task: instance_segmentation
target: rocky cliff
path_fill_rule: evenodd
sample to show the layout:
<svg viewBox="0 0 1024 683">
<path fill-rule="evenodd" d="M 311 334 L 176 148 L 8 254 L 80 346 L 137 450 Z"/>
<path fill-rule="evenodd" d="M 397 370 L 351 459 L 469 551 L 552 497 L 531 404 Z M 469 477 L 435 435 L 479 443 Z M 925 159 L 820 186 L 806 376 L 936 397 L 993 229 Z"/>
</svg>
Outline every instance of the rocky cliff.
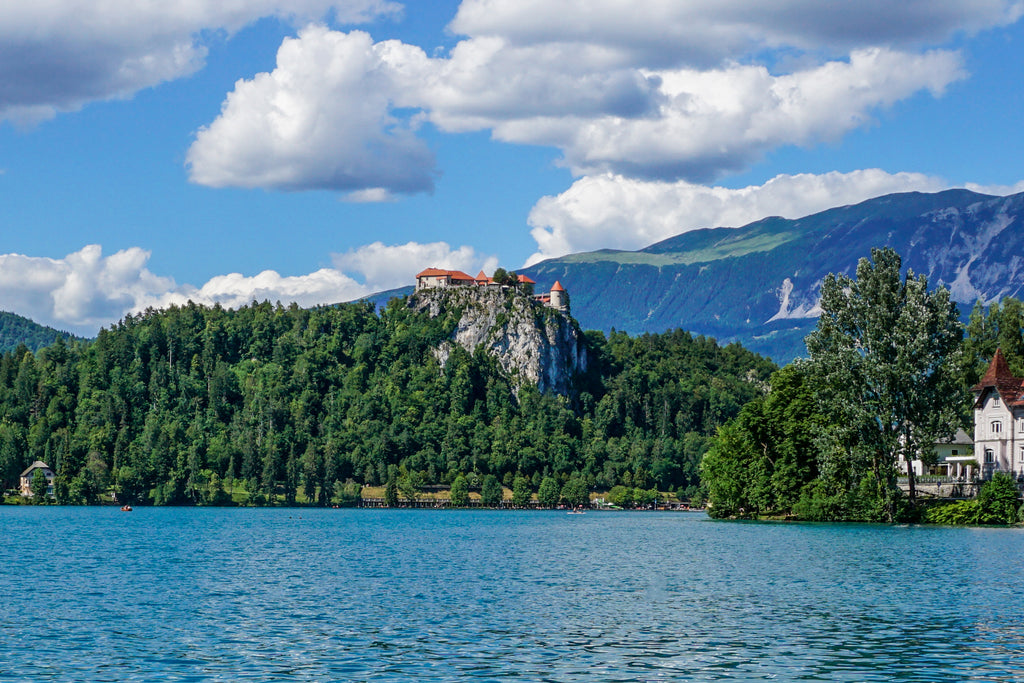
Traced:
<svg viewBox="0 0 1024 683">
<path fill-rule="evenodd" d="M 443 367 L 455 343 L 471 353 L 481 346 L 498 360 L 500 367 L 521 384 L 535 383 L 540 391 L 568 395 L 572 392 L 575 377 L 586 370 L 587 359 L 583 336 L 574 320 L 567 315 L 545 306 L 518 292 L 493 288 L 455 287 L 422 290 L 409 296 L 408 306 L 433 317 L 457 314 L 457 323 L 449 339 L 441 344 L 435 352 Z"/>
</svg>

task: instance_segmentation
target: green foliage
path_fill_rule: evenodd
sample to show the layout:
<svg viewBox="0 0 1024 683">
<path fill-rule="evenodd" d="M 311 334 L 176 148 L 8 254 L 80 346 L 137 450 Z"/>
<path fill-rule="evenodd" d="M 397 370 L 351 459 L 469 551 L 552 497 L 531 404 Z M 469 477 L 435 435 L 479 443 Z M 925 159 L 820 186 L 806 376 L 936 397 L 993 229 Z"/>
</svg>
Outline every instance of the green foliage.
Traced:
<svg viewBox="0 0 1024 683">
<path fill-rule="evenodd" d="M 579 476 L 574 476 L 567 481 L 562 488 L 560 494 L 561 500 L 567 505 L 573 507 L 581 506 L 589 503 L 589 490 L 584 481 Z"/>
<path fill-rule="evenodd" d="M 494 272 L 492 276 L 492 280 L 499 285 L 505 285 L 510 283 L 509 273 L 503 268 L 499 267 Z"/>
<path fill-rule="evenodd" d="M 748 517 L 760 514 L 784 514 L 791 510 L 803 496 L 802 489 L 816 478 L 818 450 L 814 442 L 824 423 L 802 365 L 789 365 L 771 376 L 769 393 L 748 403 L 737 418 L 720 428 L 701 466 L 702 477 L 711 503 L 709 513 L 715 517 Z"/>
<path fill-rule="evenodd" d="M 990 481 L 983 483 L 976 499 L 944 504 L 927 509 L 925 520 L 931 523 L 953 525 L 1012 525 L 1024 521 L 1024 509 L 1021 505 L 1020 494 L 1016 481 L 1008 473 L 996 472 Z"/>
<path fill-rule="evenodd" d="M 450 501 L 452 506 L 459 507 L 466 507 L 469 503 L 469 491 L 467 479 L 463 475 L 459 474 L 453 481 L 450 488 Z"/>
<path fill-rule="evenodd" d="M 23 345 L 25 350 L 34 352 L 40 349 L 53 344 L 59 339 L 63 341 L 82 340 L 68 333 L 38 324 L 28 318 L 12 313 L 0 311 L 0 353 L 16 351 L 19 345 Z"/>
<path fill-rule="evenodd" d="M 385 486 L 385 495 L 384 493 L 385 504 L 389 507 L 397 507 L 399 503 L 399 489 L 396 480 L 393 478 L 388 480 Z"/>
<path fill-rule="evenodd" d="M 976 384 L 984 374 L 997 348 L 1000 349 L 1012 372 L 1017 376 L 1024 376 L 1024 303 L 1012 297 L 1006 297 L 986 308 L 980 300 L 975 305 L 970 315 L 967 327 L 967 338 L 964 343 L 966 360 L 964 382 L 968 387 Z"/>
<path fill-rule="evenodd" d="M 88 343 L 60 341 L 35 353 L 23 347 L 0 355 L 0 475 L 10 486 L 34 459 L 50 463 L 57 473 L 56 497 L 62 503 L 93 503 L 115 492 L 120 502 L 172 505 L 225 505 L 231 497 L 244 504 L 341 504 L 336 482 L 389 487 L 392 504 L 418 496 L 424 486 L 451 483 L 463 472 L 471 489 L 490 476 L 517 489 L 520 502 L 550 478 L 556 504 L 563 485 L 575 477 L 588 489 L 615 487 L 674 489 L 700 486 L 698 464 L 714 431 L 760 393 L 774 365 L 736 345 L 720 347 L 712 340 L 677 331 L 634 338 L 621 333 L 587 333 L 588 370 L 569 397 L 544 394 L 508 375 L 489 353 L 454 347 L 442 369 L 433 351 L 453 330 L 462 312 L 456 306 L 432 318 L 395 299 L 379 314 L 370 303 L 307 309 L 259 303 L 233 310 L 191 304 L 129 316 Z"/>
<path fill-rule="evenodd" d="M 821 461 L 821 475 L 852 492 L 867 474 L 872 474 L 882 498 L 886 517 L 893 522 L 897 514 L 896 464 L 902 453 L 912 460 L 942 437 L 951 437 L 961 416 L 967 388 L 962 385 L 962 327 L 947 288 L 928 291 L 926 278 L 909 272 L 901 279 L 901 259 L 892 249 L 873 249 L 870 260 L 860 259 L 855 281 L 845 276 L 828 275 L 822 287 L 821 312 L 817 328 L 806 338 L 810 358 L 807 374 L 814 387 L 820 408 L 827 417 L 827 438 L 831 443 L 824 453 L 833 458 Z M 909 472 L 911 503 L 914 496 L 913 472 Z"/>
<path fill-rule="evenodd" d="M 501 484 L 493 474 L 489 474 L 484 477 L 481 488 L 481 504 L 487 507 L 497 507 L 501 503 L 503 495 L 503 490 Z"/>
<path fill-rule="evenodd" d="M 538 501 L 541 507 L 553 508 L 558 505 L 560 497 L 560 488 L 557 480 L 551 477 L 545 477 L 541 483 L 538 492 Z"/>
<path fill-rule="evenodd" d="M 362 497 L 362 486 L 349 478 L 344 484 L 340 480 L 336 480 L 333 485 L 333 495 L 331 499 L 332 504 L 342 507 L 350 507 L 358 505 Z"/>
<path fill-rule="evenodd" d="M 35 504 L 44 504 L 48 502 L 49 498 L 47 491 L 49 483 L 44 473 L 41 469 L 36 469 L 33 474 L 30 484 L 30 490 L 32 494 L 32 502 Z"/>
<path fill-rule="evenodd" d="M 513 481 L 512 496 L 512 505 L 516 507 L 525 507 L 530 503 L 532 495 L 529 481 L 526 477 L 520 476 L 516 476 Z"/>
<path fill-rule="evenodd" d="M 858 264 L 856 280 L 831 274 L 822 285 L 822 314 L 816 330 L 806 338 L 810 361 L 793 363 L 772 376 L 769 395 L 748 402 L 737 417 L 719 429 L 701 466 L 703 484 L 708 492 L 712 517 L 795 516 L 806 520 L 913 521 L 922 515 L 915 505 L 912 475 L 909 498 L 897 487 L 897 464 L 901 455 L 908 461 L 928 452 L 939 438 L 951 436 L 964 417 L 966 390 L 963 331 L 947 289 L 928 291 L 926 279 L 909 272 L 901 278 L 901 260 L 893 250 L 875 250 Z M 979 354 L 994 352 L 995 336 L 977 306 L 971 320 L 976 334 L 965 346 Z M 959 506 L 928 514 L 960 515 L 968 506 Z M 1005 519 L 1010 504 L 1005 504 L 995 515 Z"/>
</svg>

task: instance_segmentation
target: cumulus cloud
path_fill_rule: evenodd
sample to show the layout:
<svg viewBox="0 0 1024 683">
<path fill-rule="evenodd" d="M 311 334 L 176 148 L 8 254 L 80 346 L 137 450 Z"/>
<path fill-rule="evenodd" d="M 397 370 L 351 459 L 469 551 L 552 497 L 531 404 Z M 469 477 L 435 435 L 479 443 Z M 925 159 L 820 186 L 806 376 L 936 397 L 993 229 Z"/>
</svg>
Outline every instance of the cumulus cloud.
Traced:
<svg viewBox="0 0 1024 683">
<path fill-rule="evenodd" d="M 393 192 L 408 193 L 433 189 L 434 157 L 425 144 L 414 135 L 415 120 L 401 119 L 391 112 L 393 105 L 405 106 L 411 79 L 428 60 L 421 49 L 394 41 L 376 43 L 364 32 L 342 33 L 314 24 L 302 30 L 297 38 L 285 40 L 278 52 L 276 69 L 247 81 L 239 81 L 223 105 L 221 114 L 210 126 L 200 130 L 187 156 L 191 181 L 210 186 L 270 187 L 278 189 L 328 189 L 353 191 L 355 201 L 382 198 Z"/>
<path fill-rule="evenodd" d="M 630 119 L 618 115 L 543 117 L 491 121 L 495 137 L 511 142 L 552 145 L 563 150 L 566 162 L 576 174 L 610 172 L 641 178 L 678 179 L 705 182 L 744 168 L 767 151 L 784 145 L 806 145 L 835 139 L 870 120 L 871 112 L 925 89 L 939 96 L 948 84 L 965 76 L 958 53 L 933 51 L 920 55 L 875 48 L 854 51 L 848 61 L 831 61 L 821 66 L 775 77 L 764 66 L 735 66 L 713 71 L 676 70 L 644 73 L 660 83 L 658 114 Z"/>
<path fill-rule="evenodd" d="M 151 301 L 174 286 L 173 279 L 156 276 L 145 268 L 150 253 L 140 248 L 129 248 L 104 257 L 100 245 L 90 245 L 61 259 L 9 254 L 0 255 L 0 309 L 17 312 L 45 324 L 86 334 L 93 334 L 99 326 L 117 319 L 125 312 L 145 302 Z"/>
<path fill-rule="evenodd" d="M 296 303 L 303 307 L 354 300 L 371 293 L 367 288 L 338 270 L 325 268 L 309 274 L 296 276 L 283 276 L 272 270 L 266 270 L 254 276 L 247 276 L 237 273 L 215 276 L 199 288 L 188 285 L 177 287 L 154 298 L 137 302 L 131 310 L 140 310 L 146 307 L 163 308 L 172 304 L 182 305 L 188 301 L 208 305 L 219 303 L 227 307 L 235 308 L 257 301 L 269 300 L 273 302 Z"/>
<path fill-rule="evenodd" d="M 769 3 L 754 3 L 737 0 L 691 0 L 687 2 L 599 0 L 464 0 L 449 28 L 459 34 L 470 36 L 500 36 L 513 45 L 567 44 L 577 46 L 597 46 L 615 53 L 622 62 L 646 66 L 687 66 L 705 68 L 782 47 L 841 54 L 865 46 L 912 47 L 944 41 L 959 32 L 971 33 L 988 27 L 1015 22 L 1023 13 L 1020 0 L 925 0 L 842 0 L 828 3 L 817 0 L 779 0 Z"/>
<path fill-rule="evenodd" d="M 332 256 L 335 266 L 343 271 L 360 274 L 370 291 L 380 291 L 412 284 L 411 276 L 426 267 L 460 270 L 475 274 L 481 269 L 489 273 L 498 267 L 497 256 L 478 254 L 472 247 L 464 245 L 454 250 L 445 241 L 423 244 L 411 242 L 401 245 L 385 245 L 379 241 Z"/>
<path fill-rule="evenodd" d="M 60 111 L 75 110 L 90 101 L 129 96 L 140 89 L 191 74 L 202 66 L 207 52 L 200 34 L 207 31 L 232 33 L 262 17 L 271 16 L 305 22 L 331 14 L 340 23 L 356 23 L 400 11 L 400 5 L 386 0 L 167 0 L 160 2 L 141 2 L 137 0 L 38 0 L 30 2 L 0 2 L 0 119 L 26 125 L 50 118 Z"/>
<path fill-rule="evenodd" d="M 761 185 L 735 189 L 697 185 L 686 182 L 645 181 L 609 174 L 581 178 L 560 195 L 544 197 L 531 210 L 529 222 L 539 250 L 528 259 L 527 264 L 569 253 L 604 248 L 637 249 L 690 230 L 714 227 L 738 227 L 768 216 L 796 218 L 837 206 L 855 203 L 888 193 L 911 191 L 935 192 L 950 187 L 944 180 L 916 173 L 888 173 L 876 168 L 845 173 L 780 175 Z"/>
<path fill-rule="evenodd" d="M 238 273 L 216 275 L 200 286 L 176 283 L 173 278 L 155 275 L 147 268 L 150 252 L 135 246 L 104 257 L 101 245 L 89 245 L 62 258 L 35 257 L 17 254 L 0 254 L 0 310 L 13 311 L 41 323 L 88 336 L 122 318 L 127 313 L 194 302 L 207 305 L 242 306 L 254 301 L 293 302 L 305 307 L 354 300 L 385 289 L 413 284 L 415 273 L 428 265 L 465 270 L 494 269 L 498 263 L 496 257 L 477 254 L 471 246 L 452 248 L 446 243 L 387 245 L 377 242 L 333 256 L 335 267 L 289 277 L 269 269 L 251 277 Z"/>
<path fill-rule="evenodd" d="M 187 158 L 194 183 L 289 190 L 328 189 L 347 192 L 351 201 L 388 200 L 399 194 L 431 190 L 436 176 L 433 156 L 417 136 L 417 125 L 427 120 L 445 133 L 490 130 L 497 141 L 556 147 L 573 174 L 613 173 L 637 178 L 707 182 L 749 166 L 770 150 L 787 145 L 812 145 L 837 139 L 872 120 L 874 112 L 923 90 L 939 97 L 950 84 L 966 76 L 960 53 L 946 49 L 907 49 L 929 38 L 942 39 L 959 29 L 970 30 L 1014 20 L 1020 7 L 996 0 L 945 2 L 933 13 L 933 3 L 868 3 L 881 14 L 873 16 L 862 4 L 826 3 L 825 18 L 800 19 L 801 10 L 815 16 L 810 0 L 791 0 L 776 19 L 762 27 L 757 16 L 768 11 L 728 2 L 668 3 L 643 0 L 640 8 L 608 0 L 587 3 L 585 12 L 574 4 L 466 0 L 452 26 L 471 35 L 445 55 L 430 58 L 421 48 L 396 41 L 374 42 L 365 32 L 342 33 L 311 25 L 281 46 L 275 70 L 238 83 L 223 104 L 221 116 L 199 132 Z M 664 34 L 674 42 L 682 36 L 728 34 L 738 45 L 711 61 L 682 55 L 666 60 L 645 36 Z M 817 50 L 838 33 L 849 39 L 850 51 L 826 60 Z M 777 50 L 802 66 L 787 71 L 756 50 Z"/>
</svg>

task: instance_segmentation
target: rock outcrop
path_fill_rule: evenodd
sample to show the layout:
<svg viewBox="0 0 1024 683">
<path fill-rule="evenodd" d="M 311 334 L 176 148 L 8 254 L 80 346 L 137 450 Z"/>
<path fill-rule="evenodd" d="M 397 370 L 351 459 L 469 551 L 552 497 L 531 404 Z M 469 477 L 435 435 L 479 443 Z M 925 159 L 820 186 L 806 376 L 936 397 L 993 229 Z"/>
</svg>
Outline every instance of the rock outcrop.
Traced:
<svg viewBox="0 0 1024 683">
<path fill-rule="evenodd" d="M 434 317 L 456 313 L 459 317 L 450 339 L 441 344 L 435 352 L 443 367 L 451 352 L 454 343 L 472 353 L 481 346 L 498 360 L 499 364 L 519 386 L 528 383 L 536 384 L 539 391 L 565 395 L 572 394 L 575 377 L 586 370 L 587 359 L 583 336 L 574 320 L 565 314 L 534 301 L 531 297 L 512 290 L 489 287 L 448 287 L 422 290 L 409 296 L 409 307 Z"/>
</svg>

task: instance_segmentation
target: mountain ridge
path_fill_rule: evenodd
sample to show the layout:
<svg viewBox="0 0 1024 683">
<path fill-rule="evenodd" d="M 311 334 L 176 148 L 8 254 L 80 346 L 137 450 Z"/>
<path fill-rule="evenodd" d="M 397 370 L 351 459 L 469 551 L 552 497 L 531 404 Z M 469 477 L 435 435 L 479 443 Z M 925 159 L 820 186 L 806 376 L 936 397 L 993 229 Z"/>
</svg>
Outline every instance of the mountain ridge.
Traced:
<svg viewBox="0 0 1024 683">
<path fill-rule="evenodd" d="M 904 267 L 926 275 L 931 286 L 947 285 L 965 315 L 977 299 L 989 302 L 1024 292 L 1024 247 L 1024 193 L 999 198 L 961 189 L 934 193 L 915 192 L 891 194 L 793 219 L 768 217 L 737 228 L 716 227 L 685 232 L 638 250 L 585 252 L 543 261 L 523 270 L 543 289 L 558 279 L 571 292 L 574 315 L 584 329 L 619 330 L 632 333 L 657 332 L 678 327 L 728 343 L 736 341 L 781 363 L 804 354 L 803 338 L 815 325 L 820 284 L 828 272 L 852 274 L 858 260 L 875 247 L 893 247 L 903 258 Z"/>
</svg>

